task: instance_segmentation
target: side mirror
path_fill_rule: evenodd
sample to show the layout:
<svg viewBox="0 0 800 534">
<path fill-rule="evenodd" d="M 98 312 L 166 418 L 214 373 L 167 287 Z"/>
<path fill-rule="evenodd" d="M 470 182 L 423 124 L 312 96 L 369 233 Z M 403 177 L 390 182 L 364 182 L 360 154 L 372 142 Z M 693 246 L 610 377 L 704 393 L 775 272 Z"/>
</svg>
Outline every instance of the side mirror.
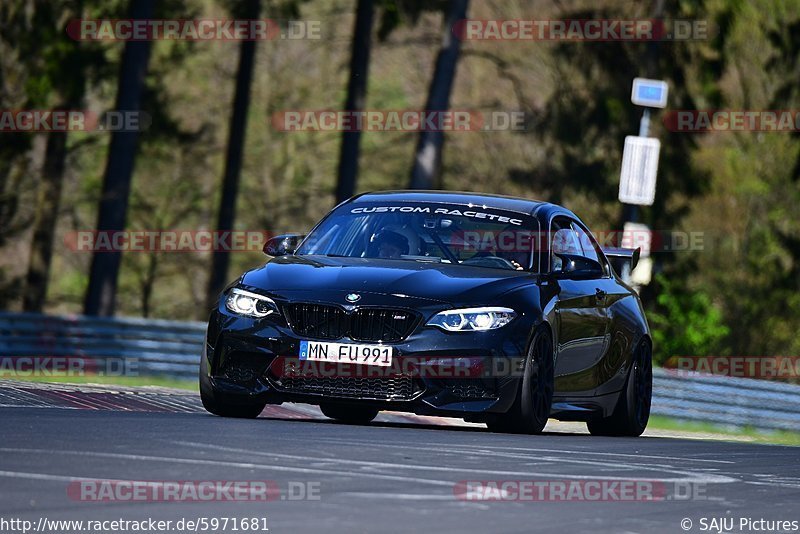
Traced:
<svg viewBox="0 0 800 534">
<path fill-rule="evenodd" d="M 289 255 L 293 254 L 296 250 L 298 246 L 305 236 L 296 234 L 287 234 L 273 237 L 267 240 L 263 247 L 263 252 L 267 255 L 275 257 Z"/>
<path fill-rule="evenodd" d="M 580 255 L 568 254 L 561 254 L 555 253 L 562 261 L 562 266 L 560 271 L 554 271 L 553 274 L 562 278 L 590 278 L 601 277 L 604 273 L 602 265 L 598 262 L 592 259 Z"/>
</svg>

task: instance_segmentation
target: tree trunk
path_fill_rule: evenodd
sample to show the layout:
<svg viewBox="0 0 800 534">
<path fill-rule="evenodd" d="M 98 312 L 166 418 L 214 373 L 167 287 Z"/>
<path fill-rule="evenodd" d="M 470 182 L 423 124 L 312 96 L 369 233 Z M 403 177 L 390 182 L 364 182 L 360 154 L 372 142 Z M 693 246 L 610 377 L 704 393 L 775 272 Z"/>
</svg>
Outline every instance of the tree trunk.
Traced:
<svg viewBox="0 0 800 534">
<path fill-rule="evenodd" d="M 144 273 L 142 277 L 140 288 L 141 292 L 141 304 L 142 316 L 146 318 L 150 317 L 151 313 L 152 297 L 157 276 L 158 265 L 157 254 L 151 251 L 147 259 L 147 265 Z"/>
<path fill-rule="evenodd" d="M 358 0 L 350 66 L 350 75 L 345 110 L 349 112 L 356 112 L 364 110 L 366 100 L 374 10 L 373 0 Z M 355 194 L 358 171 L 361 131 L 343 131 L 340 156 L 337 191 L 336 197 L 337 203 L 346 200 Z"/>
<path fill-rule="evenodd" d="M 124 230 L 125 226 L 131 182 L 134 166 L 139 132 L 116 131 L 112 134 L 104 177 L 97 222 L 97 232 L 111 232 Z M 118 277 L 121 261 L 121 251 L 95 252 L 92 259 L 89 283 L 85 300 L 84 313 L 88 315 L 112 316 L 115 311 Z M 140 110 L 151 47 L 149 41 L 127 41 L 123 52 L 115 110 L 123 112 L 135 112 Z M 131 0 L 130 7 L 131 19 L 152 19 L 156 0 Z"/>
<path fill-rule="evenodd" d="M 457 62 L 460 54 L 461 42 L 454 34 L 453 27 L 459 21 L 467 18 L 469 0 L 451 0 L 445 17 L 442 46 L 438 55 L 426 106 L 426 113 L 448 111 L 451 92 L 455 77 Z M 441 163 L 444 140 L 444 132 L 438 131 L 422 131 L 417 145 L 410 183 L 410 189 L 426 189 L 437 188 L 441 186 Z"/>
<path fill-rule="evenodd" d="M 23 310 L 29 312 L 41 312 L 45 303 L 54 244 L 56 226 L 58 217 L 67 150 L 67 133 L 63 131 L 55 131 L 48 134 L 46 149 L 33 226 L 34 231 L 29 266 L 26 281 L 26 289 L 23 296 Z"/>
<path fill-rule="evenodd" d="M 230 125 L 225 167 L 216 230 L 222 232 L 233 230 L 236 205 L 243 157 L 251 86 L 256 48 L 256 41 L 241 41 L 240 51 L 232 113 Z M 207 303 L 209 308 L 214 306 L 219 294 L 226 285 L 230 260 L 230 251 L 218 250 L 212 254 L 212 266 L 208 286 Z M 260 16 L 261 6 L 260 0 L 254 0 L 247 3 L 246 7 L 249 11 L 244 18 L 255 19 Z"/>
</svg>

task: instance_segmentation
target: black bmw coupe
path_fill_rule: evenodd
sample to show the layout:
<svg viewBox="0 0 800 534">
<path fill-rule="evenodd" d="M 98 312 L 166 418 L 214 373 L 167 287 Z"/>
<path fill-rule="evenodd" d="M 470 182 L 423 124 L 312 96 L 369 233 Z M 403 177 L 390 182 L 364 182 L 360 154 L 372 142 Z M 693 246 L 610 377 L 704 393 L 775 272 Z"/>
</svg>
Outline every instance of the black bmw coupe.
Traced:
<svg viewBox="0 0 800 534">
<path fill-rule="evenodd" d="M 210 317 L 200 368 L 200 391 L 205 408 L 214 415 L 256 418 L 268 403 L 297 402 L 319 405 L 325 416 L 351 423 L 369 423 L 382 409 L 463 418 L 502 432 L 540 433 L 549 418 L 586 422 L 591 434 L 639 436 L 649 419 L 652 385 L 652 339 L 638 294 L 618 276 L 619 264 L 635 267 L 638 251 L 601 248 L 584 223 L 573 212 L 554 204 L 488 194 L 412 191 L 365 193 L 336 206 L 308 235 L 285 235 L 270 239 L 263 249 L 272 259 L 240 277 L 224 291 Z"/>
</svg>

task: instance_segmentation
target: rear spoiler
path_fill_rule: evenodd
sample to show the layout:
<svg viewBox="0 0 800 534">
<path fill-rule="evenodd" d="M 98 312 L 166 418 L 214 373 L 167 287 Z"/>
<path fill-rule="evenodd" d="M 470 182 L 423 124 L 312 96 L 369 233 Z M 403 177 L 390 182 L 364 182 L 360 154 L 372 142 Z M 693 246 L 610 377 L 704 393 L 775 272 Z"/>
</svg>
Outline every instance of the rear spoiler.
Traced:
<svg viewBox="0 0 800 534">
<path fill-rule="evenodd" d="M 634 249 L 608 247 L 610 248 L 603 248 L 603 251 L 608 258 L 613 261 L 616 260 L 630 261 L 631 270 L 635 269 L 639 261 L 641 252 L 641 247 Z"/>
</svg>

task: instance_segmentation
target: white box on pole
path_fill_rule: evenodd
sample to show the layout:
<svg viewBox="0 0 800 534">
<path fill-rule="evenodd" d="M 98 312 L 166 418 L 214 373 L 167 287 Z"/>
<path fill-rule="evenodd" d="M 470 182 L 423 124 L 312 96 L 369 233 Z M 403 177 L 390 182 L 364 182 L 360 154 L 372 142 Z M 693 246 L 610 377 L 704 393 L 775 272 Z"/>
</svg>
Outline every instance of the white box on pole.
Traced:
<svg viewBox="0 0 800 534">
<path fill-rule="evenodd" d="M 638 264 L 630 275 L 630 282 L 636 286 L 644 286 L 649 285 L 652 279 L 653 263 L 653 259 L 649 257 L 645 258 L 641 258 Z"/>
<path fill-rule="evenodd" d="M 644 224 L 631 222 L 625 222 L 623 228 L 623 236 L 620 244 L 622 248 L 632 249 L 641 248 L 640 258 L 646 258 L 651 255 L 652 243 L 652 232 L 648 226 Z"/>
<path fill-rule="evenodd" d="M 659 108 L 665 108 L 667 103 L 668 91 L 668 85 L 665 81 L 642 78 L 635 78 L 632 85 L 631 100 L 634 104 L 646 107 Z"/>
<path fill-rule="evenodd" d="M 620 178 L 619 199 L 622 203 L 637 205 L 652 205 L 654 201 L 660 148 L 660 141 L 655 138 L 632 136 L 627 136 L 625 140 Z"/>
</svg>

